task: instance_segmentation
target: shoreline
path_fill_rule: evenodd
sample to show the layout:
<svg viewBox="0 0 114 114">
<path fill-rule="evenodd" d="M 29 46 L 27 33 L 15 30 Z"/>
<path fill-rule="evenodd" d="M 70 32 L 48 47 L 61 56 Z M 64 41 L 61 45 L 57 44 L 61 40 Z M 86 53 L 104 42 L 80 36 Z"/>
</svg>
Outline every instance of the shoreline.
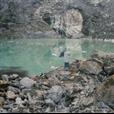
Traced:
<svg viewBox="0 0 114 114">
<path fill-rule="evenodd" d="M 31 77 L 23 76 L 23 77 L 18 74 L 2 75 L 1 77 L 0 84 L 2 88 L 0 90 L 0 108 L 1 106 L 0 111 L 4 112 L 8 112 L 10 113 L 14 112 L 25 113 L 23 112 L 30 113 L 50 113 L 48 112 L 58 113 L 62 112 L 65 113 L 72 112 L 70 113 L 91 112 L 96 112 L 94 113 L 101 112 L 114 112 L 114 110 L 108 105 L 109 103 L 109 99 L 111 99 L 114 97 L 106 97 L 104 100 L 103 94 L 106 90 L 105 94 L 108 94 L 106 89 L 102 89 L 106 86 L 106 82 L 108 85 L 108 80 L 111 79 L 112 81 L 114 74 L 113 76 L 114 71 L 112 70 L 111 72 L 111 68 L 113 68 L 113 63 L 114 55 L 110 55 L 106 56 L 107 54 L 106 55 L 102 55 L 94 54 L 90 59 L 83 61 L 74 61 L 74 62 L 70 64 L 70 67 L 68 71 L 64 71 L 63 67 L 60 67 L 54 70 L 47 73 L 45 73 L 40 76 Z M 105 110 L 102 106 L 102 102 L 105 102 L 103 101 L 108 102 L 107 106 L 105 103 Z M 107 61 L 112 61 L 111 65 L 106 65 Z M 103 66 L 105 62 L 105 72 L 102 68 L 102 64 Z M 113 85 L 110 85 L 109 91 L 112 86 Z M 83 106 L 82 110 L 79 108 Z M 99 102 L 101 106 L 102 107 L 99 107 Z M 107 70 L 107 74 L 105 74 L 106 72 Z"/>
</svg>

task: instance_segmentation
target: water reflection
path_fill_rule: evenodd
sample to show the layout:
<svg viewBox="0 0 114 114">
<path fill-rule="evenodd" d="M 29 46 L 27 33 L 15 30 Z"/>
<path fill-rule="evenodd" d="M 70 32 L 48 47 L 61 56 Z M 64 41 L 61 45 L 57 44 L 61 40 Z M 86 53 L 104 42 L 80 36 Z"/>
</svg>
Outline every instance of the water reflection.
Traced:
<svg viewBox="0 0 114 114">
<path fill-rule="evenodd" d="M 30 74 L 39 74 L 43 72 L 48 72 L 48 71 L 56 68 L 63 65 L 64 62 L 62 57 L 59 57 L 60 53 L 60 48 L 62 47 L 66 49 L 69 49 L 70 53 L 71 56 L 70 61 L 71 62 L 76 59 L 84 59 L 90 57 L 90 55 L 94 52 L 92 51 L 96 49 L 99 50 L 106 52 L 113 52 L 114 54 L 114 43 L 95 40 L 88 40 L 70 39 L 29 39 L 14 39 L 16 40 L 12 40 L 0 41 L 0 66 L 5 67 L 11 67 L 15 66 L 16 67 L 20 67 L 25 70 L 29 71 Z"/>
</svg>

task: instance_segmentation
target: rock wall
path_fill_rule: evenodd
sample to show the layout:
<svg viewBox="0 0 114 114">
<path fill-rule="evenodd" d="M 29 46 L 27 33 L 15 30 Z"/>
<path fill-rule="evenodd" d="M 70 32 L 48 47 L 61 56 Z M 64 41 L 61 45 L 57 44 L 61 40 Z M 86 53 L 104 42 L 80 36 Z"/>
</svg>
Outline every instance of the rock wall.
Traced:
<svg viewBox="0 0 114 114">
<path fill-rule="evenodd" d="M 0 0 L 0 34 L 1 38 L 4 37 L 10 37 L 10 36 L 15 38 L 19 37 L 20 38 L 35 38 L 48 37 L 53 38 L 54 35 L 57 39 L 59 36 L 71 38 L 79 38 L 84 35 L 91 36 L 94 38 L 106 38 L 106 39 L 110 38 L 112 39 L 114 35 L 113 31 L 114 25 L 114 17 L 113 10 L 114 1 L 112 0 L 61 0 Z"/>
</svg>

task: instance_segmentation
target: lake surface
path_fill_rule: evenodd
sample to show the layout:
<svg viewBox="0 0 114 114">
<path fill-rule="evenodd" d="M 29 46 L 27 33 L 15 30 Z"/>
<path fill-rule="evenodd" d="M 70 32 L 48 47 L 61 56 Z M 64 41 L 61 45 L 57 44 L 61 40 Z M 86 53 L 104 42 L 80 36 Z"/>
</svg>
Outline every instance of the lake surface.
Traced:
<svg viewBox="0 0 114 114">
<path fill-rule="evenodd" d="M 9 67 L 19 67 L 24 70 L 28 71 L 30 75 L 35 75 L 46 72 L 50 71 L 60 66 L 63 66 L 64 62 L 63 58 L 59 57 L 60 52 L 59 54 L 60 47 L 66 47 L 70 52 L 70 62 L 74 61 L 76 59 L 84 59 L 88 58 L 92 54 L 94 49 L 95 49 L 107 52 L 113 52 L 114 54 L 114 43 L 95 40 L 91 40 L 81 39 L 83 40 L 75 39 L 16 39 L 14 40 L 1 40 L 0 43 L 0 69 L 1 69 Z"/>
</svg>

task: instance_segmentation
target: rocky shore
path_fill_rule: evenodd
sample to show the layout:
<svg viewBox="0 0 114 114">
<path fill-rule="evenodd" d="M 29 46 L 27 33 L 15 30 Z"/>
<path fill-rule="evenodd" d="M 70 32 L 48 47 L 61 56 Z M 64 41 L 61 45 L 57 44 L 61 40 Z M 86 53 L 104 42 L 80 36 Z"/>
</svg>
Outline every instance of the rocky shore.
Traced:
<svg viewBox="0 0 114 114">
<path fill-rule="evenodd" d="M 114 87 L 114 55 L 112 54 L 100 54 L 96 53 L 92 55 L 90 59 L 82 61 L 81 60 L 77 60 L 70 64 L 70 67 L 68 71 L 64 71 L 62 67 L 48 73 L 45 73 L 38 76 L 31 76 L 21 75 L 17 73 L 8 74 L 2 73 L 0 77 L 0 112 L 3 113 L 15 113 L 13 112 L 22 113 L 50 113 L 48 112 L 55 113 L 62 113 L 60 112 L 69 113 L 88 113 L 99 113 L 114 112 L 114 101 L 113 103 L 114 93 L 113 91 Z"/>
</svg>

